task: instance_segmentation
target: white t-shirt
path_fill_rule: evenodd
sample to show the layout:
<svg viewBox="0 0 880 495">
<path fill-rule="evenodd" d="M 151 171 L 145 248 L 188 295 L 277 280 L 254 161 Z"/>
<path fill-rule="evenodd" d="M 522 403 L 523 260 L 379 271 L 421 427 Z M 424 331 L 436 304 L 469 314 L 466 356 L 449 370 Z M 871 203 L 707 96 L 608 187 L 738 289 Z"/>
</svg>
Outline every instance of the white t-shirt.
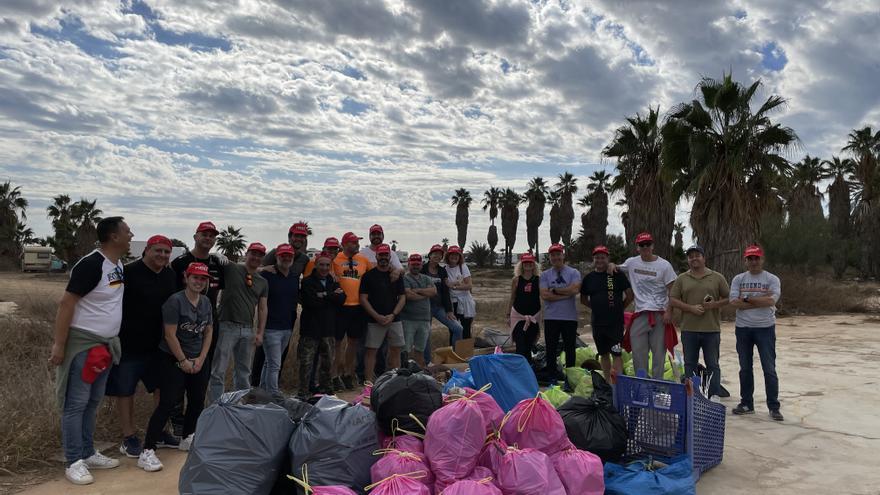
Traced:
<svg viewBox="0 0 880 495">
<path fill-rule="evenodd" d="M 375 251 L 373 251 L 369 245 L 364 247 L 360 250 L 360 254 L 367 258 L 373 266 L 377 266 L 377 260 Z M 390 262 L 392 267 L 396 269 L 403 269 L 402 265 L 398 256 L 396 252 L 392 250 L 391 254 L 391 258 Z"/>
<path fill-rule="evenodd" d="M 450 296 L 453 303 L 457 305 L 457 310 L 459 314 L 467 318 L 471 318 L 475 316 L 475 301 L 470 290 L 458 290 L 450 289 Z M 461 264 L 454 267 L 448 265 L 445 267 L 448 277 L 448 282 L 450 286 L 463 281 L 466 278 L 472 276 L 466 264 Z"/>
<path fill-rule="evenodd" d="M 72 269 L 66 291 L 81 296 L 75 307 L 71 327 L 91 332 L 107 339 L 118 335 L 122 318 L 122 305 L 124 289 L 124 268 L 120 260 L 114 265 L 97 249 L 76 262 Z"/>
<path fill-rule="evenodd" d="M 669 262 L 658 256 L 656 260 L 649 262 L 644 261 L 637 255 L 626 260 L 624 264 L 617 267 L 627 275 L 634 294 L 635 312 L 648 311 L 665 311 L 669 301 L 667 286 L 676 280 L 677 275 Z"/>
<path fill-rule="evenodd" d="M 753 297 L 771 296 L 777 302 L 781 295 L 781 283 L 778 277 L 767 271 L 763 271 L 755 276 L 750 272 L 746 272 L 736 275 L 733 279 L 730 289 L 730 299 L 742 298 L 746 296 Z M 747 309 L 736 309 L 736 327 L 760 328 L 769 327 L 775 325 L 776 306 Z"/>
</svg>

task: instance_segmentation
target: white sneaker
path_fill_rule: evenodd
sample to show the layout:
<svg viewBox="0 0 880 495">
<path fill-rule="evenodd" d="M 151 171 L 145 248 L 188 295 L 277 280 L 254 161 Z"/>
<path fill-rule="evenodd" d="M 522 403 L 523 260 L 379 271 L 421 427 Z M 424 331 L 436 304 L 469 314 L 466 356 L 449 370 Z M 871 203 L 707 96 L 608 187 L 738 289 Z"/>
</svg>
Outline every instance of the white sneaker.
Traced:
<svg viewBox="0 0 880 495">
<path fill-rule="evenodd" d="M 156 455 L 154 450 L 150 449 L 144 449 L 140 455 L 137 462 L 137 466 L 148 472 L 153 472 L 161 470 L 164 467 Z"/>
<path fill-rule="evenodd" d="M 181 440 L 178 449 L 182 451 L 189 451 L 191 448 L 194 438 L 194 434 L 190 434 L 185 438 Z"/>
<path fill-rule="evenodd" d="M 110 469 L 118 467 L 120 463 L 118 459 L 108 457 L 96 451 L 92 456 L 84 460 L 85 464 L 92 469 Z"/>
<path fill-rule="evenodd" d="M 90 474 L 87 464 L 82 460 L 78 460 L 67 468 L 65 471 L 65 477 L 72 483 L 78 485 L 86 485 L 94 483 L 94 477 Z"/>
</svg>

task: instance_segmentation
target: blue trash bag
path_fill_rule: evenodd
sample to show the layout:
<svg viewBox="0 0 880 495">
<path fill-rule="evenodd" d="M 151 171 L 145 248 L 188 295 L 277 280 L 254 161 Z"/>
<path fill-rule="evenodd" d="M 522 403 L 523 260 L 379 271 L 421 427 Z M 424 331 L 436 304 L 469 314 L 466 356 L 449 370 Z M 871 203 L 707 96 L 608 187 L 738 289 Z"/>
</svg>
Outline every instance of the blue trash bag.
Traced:
<svg viewBox="0 0 880 495">
<path fill-rule="evenodd" d="M 474 383 L 471 372 L 467 371 L 461 372 L 453 368 L 451 377 L 444 386 L 442 391 L 444 394 L 448 394 L 449 390 L 456 387 L 462 388 L 467 387 L 474 389 L 477 389 Z"/>
<path fill-rule="evenodd" d="M 529 364 L 523 356 L 516 354 L 505 354 L 478 355 L 470 359 L 469 363 L 475 389 L 479 389 L 487 384 L 491 383 L 488 393 L 492 396 L 504 412 L 510 411 L 520 400 L 535 398 L 539 390 L 536 378 Z"/>
<path fill-rule="evenodd" d="M 695 484 L 692 472 L 692 462 L 690 456 L 682 455 L 672 459 L 668 466 L 652 471 L 646 469 L 646 463 L 641 461 L 632 463 L 625 466 L 612 463 L 605 463 L 605 495 L 628 495 L 632 494 L 649 495 L 696 495 Z"/>
</svg>

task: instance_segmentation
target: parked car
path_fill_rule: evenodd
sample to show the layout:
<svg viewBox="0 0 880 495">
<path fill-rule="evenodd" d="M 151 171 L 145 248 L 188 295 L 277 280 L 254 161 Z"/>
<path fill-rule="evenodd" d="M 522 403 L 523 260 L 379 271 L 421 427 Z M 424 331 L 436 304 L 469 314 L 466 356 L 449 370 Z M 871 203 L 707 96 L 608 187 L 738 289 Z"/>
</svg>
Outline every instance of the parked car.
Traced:
<svg viewBox="0 0 880 495">
<path fill-rule="evenodd" d="M 67 263 L 54 255 L 51 247 L 35 246 L 24 246 L 22 256 L 22 272 L 32 271 L 39 272 L 63 272 L 67 270 Z"/>
</svg>

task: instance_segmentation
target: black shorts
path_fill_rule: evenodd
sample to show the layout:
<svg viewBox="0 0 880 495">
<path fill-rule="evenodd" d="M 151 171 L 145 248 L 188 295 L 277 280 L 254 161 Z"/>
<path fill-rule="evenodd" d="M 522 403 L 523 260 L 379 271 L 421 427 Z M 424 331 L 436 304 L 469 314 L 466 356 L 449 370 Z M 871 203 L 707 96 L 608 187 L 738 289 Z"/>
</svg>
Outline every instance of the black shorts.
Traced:
<svg viewBox="0 0 880 495">
<path fill-rule="evenodd" d="M 363 339 L 366 334 L 367 328 L 367 322 L 366 313 L 360 305 L 355 306 L 343 306 L 337 313 L 335 333 L 334 336 L 337 341 L 341 341 L 347 336 L 352 339 Z"/>
<path fill-rule="evenodd" d="M 139 381 L 143 383 L 147 392 L 152 393 L 158 388 L 159 383 L 157 368 L 157 354 L 162 351 L 157 350 L 156 354 L 136 355 L 123 355 L 119 363 L 112 367 L 107 382 L 105 396 L 129 397 L 134 395 Z"/>
<path fill-rule="evenodd" d="M 623 339 L 624 332 L 624 328 L 621 323 L 620 325 L 611 325 L 607 326 L 597 325 L 592 325 L 592 333 L 593 339 L 596 345 L 598 355 L 606 355 L 610 353 L 615 356 L 621 356 L 622 352 L 622 348 L 621 344 Z"/>
</svg>

